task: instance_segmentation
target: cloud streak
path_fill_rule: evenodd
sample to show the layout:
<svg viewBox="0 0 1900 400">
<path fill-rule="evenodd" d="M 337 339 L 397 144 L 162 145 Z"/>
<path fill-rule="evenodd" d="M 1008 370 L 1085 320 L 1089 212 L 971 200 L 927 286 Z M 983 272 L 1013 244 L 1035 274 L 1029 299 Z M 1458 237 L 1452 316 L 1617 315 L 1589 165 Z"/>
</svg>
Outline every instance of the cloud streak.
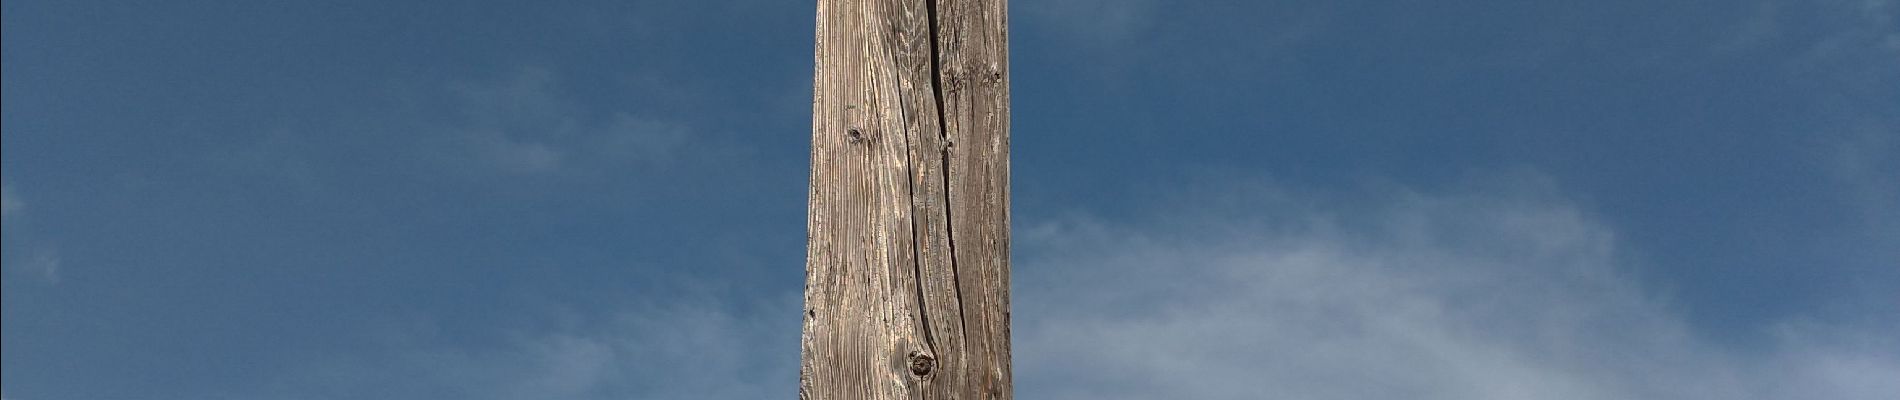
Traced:
<svg viewBox="0 0 1900 400">
<path fill-rule="evenodd" d="M 1769 328 L 1777 339 L 1763 348 L 1738 348 L 1710 338 L 1628 274 L 1642 263 L 1619 253 L 1617 234 L 1537 178 L 1520 176 L 1432 194 L 1392 187 L 1334 196 L 1261 184 L 1233 184 L 1193 192 L 1148 214 L 1105 218 L 1077 214 L 1018 227 L 1014 324 L 1018 397 L 1041 399 L 1260 399 L 1883 399 L 1900 392 L 1900 342 L 1880 331 L 1886 321 L 1788 321 Z M 310 393 L 310 387 L 359 388 L 360 392 L 321 392 L 344 397 L 601 399 L 622 398 L 750 399 L 792 396 L 796 386 L 796 293 L 783 293 L 757 307 L 731 307 L 734 296 L 702 294 L 639 298 L 605 315 L 555 311 L 537 329 L 507 330 L 497 346 L 446 345 L 429 324 L 406 328 L 385 342 L 387 358 L 332 360 L 293 379 L 292 393 Z"/>
<path fill-rule="evenodd" d="M 1080 216 L 1033 225 L 1018 235 L 1030 255 L 1019 261 L 1016 312 L 1019 386 L 1023 398 L 1372 399 L 1768 399 L 1791 398 L 1876 399 L 1900 392 L 1889 377 L 1900 373 L 1900 344 L 1863 330 L 1791 321 L 1772 349 L 1727 349 L 1695 331 L 1672 309 L 1624 274 L 1632 263 L 1617 252 L 1616 234 L 1538 184 L 1509 184 L 1503 189 L 1438 195 L 1392 190 L 1371 195 L 1396 201 L 1358 209 L 1322 206 L 1323 199 L 1268 188 L 1239 196 L 1254 207 L 1157 218 L 1176 222 L 1138 225 Z M 1168 209 L 1206 209 L 1212 202 L 1191 202 Z"/>
<path fill-rule="evenodd" d="M 1127 39 L 1146 31 L 1153 23 L 1154 11 L 1158 4 L 1150 0 L 1110 0 L 1098 1 L 1076 0 L 1045 0 L 1025 3 L 1022 8 L 1026 11 L 1025 15 L 1039 24 L 1049 26 L 1070 39 L 1097 45 L 1104 45 Z"/>
<path fill-rule="evenodd" d="M 669 162 L 686 146 L 688 130 L 682 126 L 624 112 L 604 112 L 602 116 L 569 100 L 558 92 L 558 76 L 546 69 L 524 68 L 507 79 L 491 82 L 475 82 L 452 85 L 450 92 L 459 104 L 459 121 L 446 130 L 450 132 L 443 146 L 451 150 L 451 156 L 470 164 L 514 174 L 533 175 L 579 170 L 596 171 L 631 164 L 655 164 Z"/>
<path fill-rule="evenodd" d="M 702 294 L 646 300 L 599 315 L 560 308 L 529 319 L 532 329 L 503 329 L 495 343 L 476 346 L 449 344 L 442 327 L 426 318 L 380 333 L 377 346 L 385 350 L 370 358 L 315 359 L 308 367 L 280 381 L 275 389 L 280 395 L 359 398 L 550 399 L 735 399 L 786 398 L 796 394 L 797 359 L 797 298 L 790 294 L 779 299 L 778 313 L 751 313 L 735 311 L 731 303 Z M 496 332 L 461 332 L 454 337 L 487 336 Z"/>
<path fill-rule="evenodd" d="M 58 284 L 61 280 L 62 263 L 59 254 L 42 246 L 29 253 L 25 243 L 17 238 L 30 236 L 23 227 L 15 225 L 12 221 L 7 221 L 7 236 L 11 239 L 7 245 L 6 272 L 21 274 L 49 285 Z M 0 218 L 13 218 L 22 216 L 26 208 L 26 202 L 19 197 L 11 184 L 0 184 Z M 10 257 L 20 253 L 28 253 L 30 257 Z"/>
<path fill-rule="evenodd" d="M 43 250 L 34 254 L 32 258 L 24 260 L 18 270 L 40 280 L 49 285 L 60 283 L 61 279 L 62 263 L 58 253 Z"/>
<path fill-rule="evenodd" d="M 26 203 L 18 197 L 11 185 L 0 185 L 0 218 L 12 216 L 24 209 Z"/>
</svg>

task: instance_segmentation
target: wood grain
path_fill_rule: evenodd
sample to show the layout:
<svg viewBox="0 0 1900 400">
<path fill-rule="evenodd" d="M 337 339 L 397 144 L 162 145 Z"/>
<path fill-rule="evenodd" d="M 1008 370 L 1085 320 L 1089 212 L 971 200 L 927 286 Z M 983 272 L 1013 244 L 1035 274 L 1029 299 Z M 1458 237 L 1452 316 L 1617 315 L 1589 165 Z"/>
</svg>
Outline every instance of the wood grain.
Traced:
<svg viewBox="0 0 1900 400">
<path fill-rule="evenodd" d="M 815 58 L 811 188 L 809 194 L 808 250 L 800 389 L 801 399 L 1007 399 L 1011 397 L 1009 330 L 1009 242 L 1007 13 L 1005 0 L 819 0 Z"/>
</svg>

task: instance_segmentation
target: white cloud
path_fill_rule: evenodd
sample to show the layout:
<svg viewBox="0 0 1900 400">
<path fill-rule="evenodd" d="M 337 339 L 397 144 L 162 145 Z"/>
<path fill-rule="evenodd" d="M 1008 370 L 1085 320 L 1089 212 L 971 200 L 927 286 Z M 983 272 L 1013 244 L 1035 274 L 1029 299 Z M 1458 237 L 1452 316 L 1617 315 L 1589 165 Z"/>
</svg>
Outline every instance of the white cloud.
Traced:
<svg viewBox="0 0 1900 400">
<path fill-rule="evenodd" d="M 1039 25 L 1051 27 L 1061 34 L 1068 35 L 1070 39 L 1088 43 L 1108 45 L 1139 35 L 1150 28 L 1157 4 L 1151 0 L 1043 0 L 1029 2 L 1019 5 L 1029 19 Z"/>
<path fill-rule="evenodd" d="M 1650 399 L 1891 398 L 1900 352 L 1892 340 L 1851 342 L 1868 332 L 1844 328 L 1806 330 L 1767 350 L 1726 348 L 1692 331 L 1678 314 L 1629 277 L 1614 232 L 1536 184 L 1450 195 L 1387 191 L 1367 196 L 1394 200 L 1362 208 L 1312 205 L 1344 203 L 1268 189 L 1248 196 L 1257 208 L 1167 214 L 1164 225 L 1132 226 L 1091 218 L 1072 218 L 1029 225 L 1019 235 L 1015 321 L 1019 397 L 1040 399 L 1153 398 L 1236 399 L 1275 398 L 1324 399 Z M 1189 201 L 1168 209 L 1201 210 L 1216 202 Z"/>
<path fill-rule="evenodd" d="M 459 121 L 451 122 L 445 142 L 436 144 L 449 149 L 457 163 L 469 163 L 504 172 L 527 175 L 572 171 L 594 171 L 609 170 L 629 164 L 651 164 L 668 162 L 685 147 L 688 130 L 683 126 L 626 112 L 602 112 L 590 109 L 560 93 L 558 76 L 546 69 L 525 68 L 506 79 L 486 82 L 468 82 L 451 86 L 452 92 L 460 107 Z"/>
<path fill-rule="evenodd" d="M 1835 157 L 1832 161 L 1832 172 L 1841 180 L 1858 185 L 1864 185 L 1869 192 L 1869 204 L 1895 204 L 1891 200 L 1900 200 L 1900 182 L 1891 179 L 1891 167 L 1900 165 L 1900 134 L 1900 114 L 1891 115 L 1892 122 L 1868 118 L 1853 125 L 1842 127 L 1841 132 L 1830 134 L 1837 138 Z M 1900 212 L 1890 207 L 1885 210 L 1895 214 Z"/>
<path fill-rule="evenodd" d="M 1198 191 L 1154 214 L 1111 219 L 1077 216 L 1028 224 L 1016 231 L 1014 368 L 1019 398 L 1050 399 L 1387 399 L 1885 399 L 1898 392 L 1891 377 L 1900 371 L 1900 342 L 1878 324 L 1847 326 L 1793 320 L 1776 327 L 1779 340 L 1765 348 L 1732 348 L 1692 330 L 1678 313 L 1630 277 L 1615 233 L 1533 177 L 1436 194 L 1394 189 L 1330 195 L 1296 192 L 1265 184 Z M 789 398 L 796 390 L 796 292 L 757 300 L 762 314 L 732 307 L 732 295 L 646 298 L 611 312 L 550 312 L 552 323 L 514 324 L 500 345 L 453 345 L 470 334 L 441 335 L 434 325 L 399 329 L 380 356 L 324 363 L 286 390 L 301 393 L 312 387 L 343 388 L 388 396 L 483 399 L 703 398 Z"/>
<path fill-rule="evenodd" d="M 57 252 L 44 249 L 40 249 L 29 253 L 30 257 L 16 258 L 8 257 L 6 265 L 7 272 L 20 275 L 50 285 L 56 285 L 62 281 L 63 262 Z M 17 252 L 18 250 L 9 249 L 9 253 Z"/>
<path fill-rule="evenodd" d="M 1883 335 L 1872 329 L 1848 329 L 1788 324 L 1780 330 L 1781 341 L 1786 348 L 1770 366 L 1773 370 L 1758 371 L 1758 376 L 1765 379 L 1784 374 L 1790 376 L 1779 381 L 1787 384 L 1772 391 L 1773 398 L 1799 399 L 1890 399 L 1900 394 L 1900 379 L 1892 378 L 1900 375 L 1900 362 L 1896 362 L 1895 353 L 1900 350 L 1900 337 L 1888 332 Z"/>
<path fill-rule="evenodd" d="M 442 332 L 442 328 L 425 321 L 387 333 L 375 355 L 349 359 L 316 360 L 309 369 L 280 383 L 277 389 L 289 394 L 321 393 L 351 397 L 447 398 L 468 399 L 755 399 L 793 396 L 797 388 L 797 296 L 774 298 L 783 314 L 759 315 L 735 312 L 726 301 L 703 296 L 673 297 L 603 313 L 588 311 L 554 311 L 538 318 L 534 328 L 500 328 L 506 338 L 492 345 L 466 345 L 467 338 L 484 336 L 485 332 Z"/>
<path fill-rule="evenodd" d="M 483 142 L 485 157 L 503 170 L 518 173 L 535 173 L 550 172 L 560 169 L 566 155 L 565 151 L 557 150 L 547 144 L 529 141 L 516 141 L 499 134 L 489 134 L 480 138 Z"/>
<path fill-rule="evenodd" d="M 48 251 L 41 252 L 25 263 L 23 270 L 36 276 L 48 284 L 58 284 L 61 280 L 62 261 L 57 253 Z"/>
<path fill-rule="evenodd" d="M 18 196 L 10 185 L 0 185 L 0 218 L 13 215 L 24 209 L 25 203 Z"/>
<path fill-rule="evenodd" d="M 1782 39 L 1784 28 L 1779 20 L 1781 12 L 1779 10 L 1780 2 L 1768 0 L 1759 0 L 1748 6 L 1751 10 L 1747 12 L 1747 16 L 1737 21 L 1731 29 L 1731 34 L 1711 46 L 1711 52 L 1719 54 L 1746 51 Z"/>
<path fill-rule="evenodd" d="M 1801 52 L 1789 62 L 1791 68 L 1803 78 L 1826 82 L 1828 91 L 1850 93 L 1871 92 L 1875 99 L 1891 98 L 1892 86 L 1900 80 L 1900 4 L 1890 0 L 1834 0 L 1820 2 L 1812 13 L 1819 15 L 1815 24 L 1825 27 L 1812 42 L 1803 44 Z"/>
<path fill-rule="evenodd" d="M 25 251 L 24 246 L 16 241 L 10 244 L 7 253 L 6 272 L 22 274 L 49 284 L 58 284 L 61 279 L 62 261 L 57 253 L 43 248 L 29 253 L 30 257 L 15 258 L 11 256 Z M 25 210 L 26 202 L 22 200 L 11 185 L 0 183 L 0 217 L 11 218 L 20 216 Z M 27 237 L 29 232 L 13 229 L 18 227 L 9 222 L 7 237 Z"/>
</svg>

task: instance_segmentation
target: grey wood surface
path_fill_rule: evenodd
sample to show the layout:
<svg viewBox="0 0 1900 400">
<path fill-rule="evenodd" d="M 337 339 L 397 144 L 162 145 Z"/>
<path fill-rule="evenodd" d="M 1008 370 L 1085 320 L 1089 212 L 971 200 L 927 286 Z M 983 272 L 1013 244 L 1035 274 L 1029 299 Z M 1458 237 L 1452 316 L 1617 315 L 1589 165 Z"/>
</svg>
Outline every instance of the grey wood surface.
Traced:
<svg viewBox="0 0 1900 400">
<path fill-rule="evenodd" d="M 1007 399 L 1011 397 L 1009 306 L 1009 114 L 1006 0 L 819 0 L 815 62 L 811 186 L 809 196 L 808 249 L 800 388 L 802 399 Z"/>
</svg>

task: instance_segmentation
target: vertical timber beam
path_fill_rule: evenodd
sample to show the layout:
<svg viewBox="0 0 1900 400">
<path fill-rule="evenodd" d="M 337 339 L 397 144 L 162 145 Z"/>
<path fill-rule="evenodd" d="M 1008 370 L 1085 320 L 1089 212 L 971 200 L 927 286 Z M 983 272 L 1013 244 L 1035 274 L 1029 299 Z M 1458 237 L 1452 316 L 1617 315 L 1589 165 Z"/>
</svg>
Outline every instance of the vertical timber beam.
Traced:
<svg viewBox="0 0 1900 400">
<path fill-rule="evenodd" d="M 1012 395 L 1009 338 L 1009 114 L 1006 0 L 819 0 L 815 56 L 811 185 L 809 195 L 808 245 L 800 388 L 800 399 L 1010 399 Z"/>
</svg>

